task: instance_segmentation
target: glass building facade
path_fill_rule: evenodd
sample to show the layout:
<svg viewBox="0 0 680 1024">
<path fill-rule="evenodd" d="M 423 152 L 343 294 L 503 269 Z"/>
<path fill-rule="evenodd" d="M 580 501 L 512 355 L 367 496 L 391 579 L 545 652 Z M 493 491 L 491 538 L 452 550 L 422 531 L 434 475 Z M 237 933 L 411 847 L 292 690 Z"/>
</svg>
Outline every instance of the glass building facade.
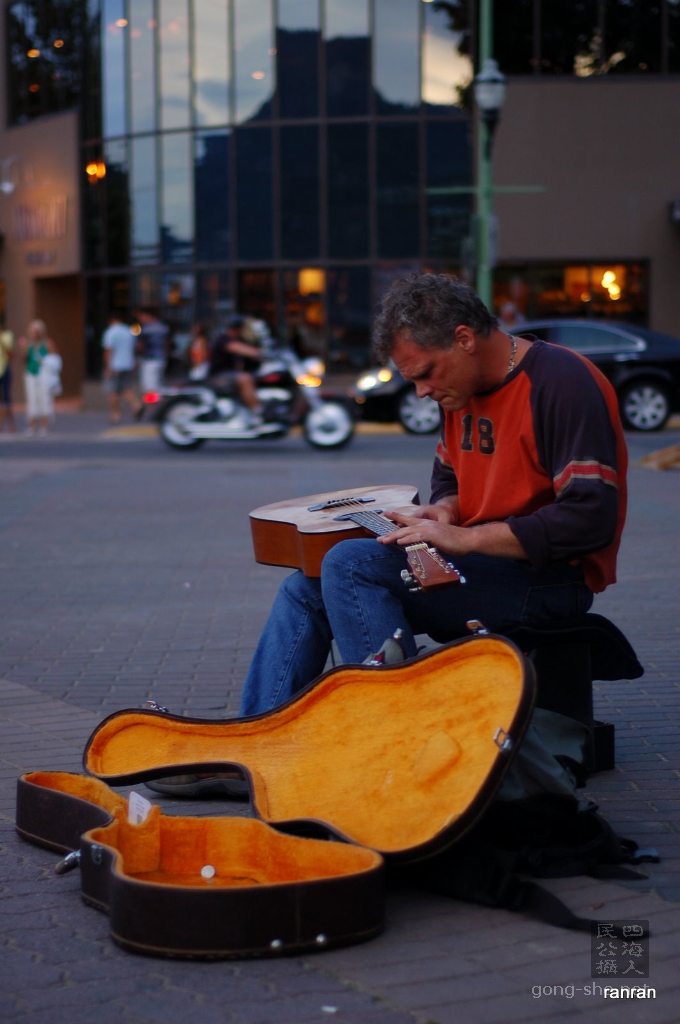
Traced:
<svg viewBox="0 0 680 1024">
<path fill-rule="evenodd" d="M 355 369 L 369 360 L 369 329 L 375 302 L 392 277 L 428 266 L 455 270 L 469 225 L 471 195 L 431 193 L 427 190 L 470 186 L 472 170 L 470 123 L 460 101 L 472 75 L 471 60 L 463 53 L 464 33 L 456 29 L 443 5 L 413 0 L 89 0 L 88 27 L 83 144 L 85 255 L 89 323 L 96 338 L 110 308 L 128 313 L 138 305 L 156 305 L 173 330 L 180 350 L 193 322 L 216 324 L 233 310 L 260 316 L 282 337 L 293 337 L 308 351 L 322 353 L 333 367 Z M 96 345 L 90 370 L 96 372 Z"/>
<path fill-rule="evenodd" d="M 9 125 L 81 105 L 83 264 L 86 285 L 89 374 L 99 373 L 99 336 L 111 309 L 128 316 L 140 305 L 158 306 L 181 351 L 195 322 L 216 326 L 235 310 L 265 318 L 280 338 L 293 338 L 308 351 L 322 353 L 334 369 L 362 367 L 369 359 L 369 328 L 376 302 L 395 277 L 426 268 L 458 271 L 469 248 L 472 164 L 469 88 L 476 48 L 476 0 L 27 0 L 6 4 Z M 494 52 L 505 74 L 530 78 L 674 75 L 680 73 L 680 0 L 493 0 Z M 600 266 L 583 262 L 496 268 L 496 299 L 516 299 L 521 291 L 526 311 L 572 311 L 585 296 L 594 311 L 607 297 L 596 280 Z M 644 321 L 647 299 L 647 267 L 641 263 L 623 268 L 627 314 Z"/>
</svg>

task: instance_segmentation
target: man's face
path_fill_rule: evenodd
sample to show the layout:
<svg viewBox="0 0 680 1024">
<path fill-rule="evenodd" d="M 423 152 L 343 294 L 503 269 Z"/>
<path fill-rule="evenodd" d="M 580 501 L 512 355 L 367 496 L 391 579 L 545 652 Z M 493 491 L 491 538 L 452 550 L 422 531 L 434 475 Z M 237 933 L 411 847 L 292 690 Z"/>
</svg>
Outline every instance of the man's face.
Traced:
<svg viewBox="0 0 680 1024">
<path fill-rule="evenodd" d="M 467 351 L 458 341 L 453 341 L 449 349 L 430 348 L 422 349 L 405 334 L 398 336 L 391 353 L 391 357 L 403 377 L 415 384 L 418 397 L 429 396 L 447 411 L 457 411 L 466 406 L 473 395 L 483 389 L 478 362 L 474 352 Z"/>
</svg>

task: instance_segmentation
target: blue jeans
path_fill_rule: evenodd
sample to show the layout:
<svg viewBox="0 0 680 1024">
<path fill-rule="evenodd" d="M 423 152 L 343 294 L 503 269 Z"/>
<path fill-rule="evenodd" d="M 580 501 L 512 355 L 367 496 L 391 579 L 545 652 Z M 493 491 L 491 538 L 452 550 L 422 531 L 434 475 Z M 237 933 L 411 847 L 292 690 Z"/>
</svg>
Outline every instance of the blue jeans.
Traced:
<svg viewBox="0 0 680 1024">
<path fill-rule="evenodd" d="M 334 546 L 324 557 L 320 579 L 306 577 L 299 571 L 284 579 L 255 652 L 243 689 L 240 714 L 244 716 L 266 712 L 289 698 L 323 672 L 333 637 L 344 663 L 360 663 L 379 650 L 385 639 L 401 627 L 407 657 L 416 655 L 415 634 L 427 633 L 441 641 L 468 635 L 467 620 L 478 619 L 493 632 L 502 633 L 519 624 L 538 623 L 585 614 L 592 603 L 592 591 L 585 585 L 581 568 L 562 562 L 536 572 L 520 561 L 475 554 L 454 559 L 454 564 L 468 582 L 429 593 L 411 593 L 399 575 L 407 565 L 405 551 L 396 545 L 383 545 L 372 539 L 346 540 Z"/>
</svg>

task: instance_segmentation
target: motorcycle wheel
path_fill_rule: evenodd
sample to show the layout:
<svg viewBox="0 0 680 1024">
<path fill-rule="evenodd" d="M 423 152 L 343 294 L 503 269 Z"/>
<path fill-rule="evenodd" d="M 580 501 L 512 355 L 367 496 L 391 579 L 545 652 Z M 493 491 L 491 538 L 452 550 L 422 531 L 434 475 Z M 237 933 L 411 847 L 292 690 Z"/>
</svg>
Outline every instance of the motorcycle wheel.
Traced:
<svg viewBox="0 0 680 1024">
<path fill-rule="evenodd" d="M 168 406 L 162 415 L 159 426 L 160 435 L 164 442 L 173 448 L 187 450 L 196 448 L 204 443 L 204 439 L 196 438 L 186 431 L 186 424 L 195 417 L 197 403 L 186 398 L 179 398 Z"/>
<path fill-rule="evenodd" d="M 316 409 L 310 410 L 305 418 L 303 429 L 306 441 L 314 447 L 323 448 L 340 448 L 347 444 L 354 434 L 354 422 L 350 413 L 342 404 L 334 402 L 325 402 Z"/>
</svg>

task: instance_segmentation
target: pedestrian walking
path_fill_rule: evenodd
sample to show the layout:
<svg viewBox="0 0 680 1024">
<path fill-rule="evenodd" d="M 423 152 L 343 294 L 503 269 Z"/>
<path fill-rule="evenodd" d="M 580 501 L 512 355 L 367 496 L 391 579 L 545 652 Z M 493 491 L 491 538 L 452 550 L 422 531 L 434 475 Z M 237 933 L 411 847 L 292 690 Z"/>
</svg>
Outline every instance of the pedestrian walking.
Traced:
<svg viewBox="0 0 680 1024">
<path fill-rule="evenodd" d="M 111 423 L 119 423 L 121 419 L 121 398 L 125 400 L 137 419 L 143 407 L 134 387 L 135 365 L 135 350 L 136 340 L 130 329 L 116 312 L 109 315 L 109 326 L 103 334 L 102 342 L 104 353 L 104 376 L 109 395 Z"/>
<path fill-rule="evenodd" d="M 16 430 L 13 416 L 11 390 L 12 378 L 12 371 L 11 362 L 14 345 L 14 336 L 12 331 L 5 329 L 4 324 L 0 330 L 0 431 L 2 431 L 3 423 L 6 419 L 8 431 L 12 432 Z"/>
<path fill-rule="evenodd" d="M 140 385 L 142 394 L 159 390 L 167 359 L 167 352 L 169 328 L 158 319 L 156 310 L 151 307 L 143 307 L 137 314 L 141 329 L 139 338 L 140 364 Z"/>
<path fill-rule="evenodd" d="M 19 343 L 24 359 L 24 383 L 26 400 L 27 434 L 33 434 L 37 432 L 43 435 L 47 433 L 48 427 L 54 415 L 54 396 L 60 389 L 58 371 L 61 366 L 61 360 L 53 341 L 48 337 L 46 325 L 43 320 L 35 319 L 29 325 L 26 338 L 21 338 Z"/>
</svg>

